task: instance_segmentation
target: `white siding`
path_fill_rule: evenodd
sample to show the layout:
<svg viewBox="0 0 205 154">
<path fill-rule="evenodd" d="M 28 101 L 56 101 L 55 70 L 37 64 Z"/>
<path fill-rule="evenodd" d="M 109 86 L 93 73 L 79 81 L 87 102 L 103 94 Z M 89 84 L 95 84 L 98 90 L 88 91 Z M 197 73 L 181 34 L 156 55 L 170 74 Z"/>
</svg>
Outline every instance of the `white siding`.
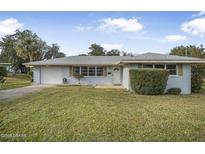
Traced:
<svg viewBox="0 0 205 154">
<path fill-rule="evenodd" d="M 138 67 L 138 65 L 136 64 L 132 65 L 127 65 L 123 67 L 123 76 L 122 83 L 123 87 L 124 87 L 128 90 L 132 90 L 131 87 L 130 81 L 129 70 L 132 69 L 137 69 Z"/>
<path fill-rule="evenodd" d="M 80 84 L 85 85 L 112 85 L 112 77 L 83 77 L 85 78 L 81 79 Z M 78 84 L 78 80 L 77 79 L 73 77 L 69 77 L 68 79 L 68 83 L 71 84 Z"/>
<path fill-rule="evenodd" d="M 122 83 L 123 87 L 124 87 L 129 90 L 131 90 L 130 86 L 130 82 L 129 71 L 130 68 L 128 66 L 124 66 L 123 70 L 123 74 L 122 77 L 123 75 L 122 79 Z"/>
<path fill-rule="evenodd" d="M 180 93 L 185 94 L 190 94 L 191 92 L 191 66 L 188 64 L 183 64 L 183 76 L 169 76 L 167 84 L 166 90 L 170 88 L 179 88 L 183 91 Z"/>
<path fill-rule="evenodd" d="M 69 67 L 61 67 L 62 71 L 62 80 L 64 78 L 68 78 L 69 74 L 69 70 L 70 72 Z"/>
<path fill-rule="evenodd" d="M 184 64 L 183 67 L 183 71 L 184 69 L 183 74 L 183 90 L 182 90 L 184 94 L 190 94 L 191 92 L 191 65 Z"/>
<path fill-rule="evenodd" d="M 40 84 L 40 67 L 34 67 L 32 68 L 33 74 L 33 84 Z"/>
<path fill-rule="evenodd" d="M 172 88 L 180 88 L 182 91 L 182 87 L 183 85 L 182 84 L 183 80 L 181 76 L 169 76 L 168 79 L 167 83 L 166 90 Z"/>
</svg>

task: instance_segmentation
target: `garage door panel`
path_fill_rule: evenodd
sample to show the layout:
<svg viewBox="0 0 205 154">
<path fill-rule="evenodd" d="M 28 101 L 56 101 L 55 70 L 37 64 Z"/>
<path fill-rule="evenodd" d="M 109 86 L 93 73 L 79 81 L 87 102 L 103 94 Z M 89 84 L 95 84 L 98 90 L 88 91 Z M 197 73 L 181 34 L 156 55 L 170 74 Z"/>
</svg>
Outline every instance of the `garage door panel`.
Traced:
<svg viewBox="0 0 205 154">
<path fill-rule="evenodd" d="M 41 74 L 42 84 L 61 84 L 62 82 L 62 69 L 57 67 L 42 67 Z"/>
</svg>

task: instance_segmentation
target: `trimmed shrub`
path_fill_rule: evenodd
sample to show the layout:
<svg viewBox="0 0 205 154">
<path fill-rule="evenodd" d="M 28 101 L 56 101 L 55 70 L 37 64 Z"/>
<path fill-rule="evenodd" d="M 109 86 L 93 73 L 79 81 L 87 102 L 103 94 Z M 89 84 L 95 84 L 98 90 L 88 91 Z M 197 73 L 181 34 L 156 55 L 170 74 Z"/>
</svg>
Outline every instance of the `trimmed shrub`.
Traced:
<svg viewBox="0 0 205 154">
<path fill-rule="evenodd" d="M 3 76 L 0 76 L 0 90 L 2 87 L 4 83 L 5 85 L 6 80 Z"/>
<path fill-rule="evenodd" d="M 191 91 L 195 93 L 200 91 L 202 88 L 203 84 L 204 80 L 203 82 L 205 75 L 205 65 L 192 65 L 191 72 Z"/>
<path fill-rule="evenodd" d="M 161 69 L 136 69 L 134 70 L 130 70 L 130 78 L 132 90 L 139 94 L 153 95 L 157 95 L 162 94 L 165 92 L 166 84 L 167 86 L 168 74 L 169 74 L 167 70 Z"/>
<path fill-rule="evenodd" d="M 33 70 L 32 72 L 31 70 L 27 72 L 28 77 L 29 77 L 31 82 L 33 82 Z"/>
<path fill-rule="evenodd" d="M 179 88 L 171 88 L 167 90 L 167 94 L 179 95 L 181 93 L 181 89 Z"/>
<path fill-rule="evenodd" d="M 0 67 L 0 76 L 4 77 L 7 76 L 7 72 L 5 67 Z"/>
</svg>

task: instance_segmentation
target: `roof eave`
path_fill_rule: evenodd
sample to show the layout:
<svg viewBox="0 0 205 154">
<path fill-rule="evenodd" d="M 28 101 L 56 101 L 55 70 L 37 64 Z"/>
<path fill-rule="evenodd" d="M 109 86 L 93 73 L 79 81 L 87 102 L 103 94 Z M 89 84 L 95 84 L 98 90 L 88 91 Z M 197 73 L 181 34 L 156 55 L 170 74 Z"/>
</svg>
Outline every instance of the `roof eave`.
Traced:
<svg viewBox="0 0 205 154">
<path fill-rule="evenodd" d="M 115 66 L 120 64 L 118 63 L 114 64 L 23 64 L 28 67 L 35 66 Z"/>
<path fill-rule="evenodd" d="M 187 64 L 205 64 L 205 61 L 168 61 L 162 60 L 164 61 L 121 61 L 120 64 L 124 64 L 135 63 L 172 63 Z"/>
</svg>

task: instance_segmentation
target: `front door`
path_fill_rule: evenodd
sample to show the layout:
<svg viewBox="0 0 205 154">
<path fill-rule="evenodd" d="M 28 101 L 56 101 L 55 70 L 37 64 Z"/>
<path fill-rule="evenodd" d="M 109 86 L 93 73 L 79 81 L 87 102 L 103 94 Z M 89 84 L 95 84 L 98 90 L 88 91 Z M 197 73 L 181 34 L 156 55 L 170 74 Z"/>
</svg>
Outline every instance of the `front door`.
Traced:
<svg viewBox="0 0 205 154">
<path fill-rule="evenodd" d="M 121 84 L 121 71 L 120 67 L 114 67 L 113 70 L 113 83 L 114 85 L 118 85 Z"/>
</svg>

